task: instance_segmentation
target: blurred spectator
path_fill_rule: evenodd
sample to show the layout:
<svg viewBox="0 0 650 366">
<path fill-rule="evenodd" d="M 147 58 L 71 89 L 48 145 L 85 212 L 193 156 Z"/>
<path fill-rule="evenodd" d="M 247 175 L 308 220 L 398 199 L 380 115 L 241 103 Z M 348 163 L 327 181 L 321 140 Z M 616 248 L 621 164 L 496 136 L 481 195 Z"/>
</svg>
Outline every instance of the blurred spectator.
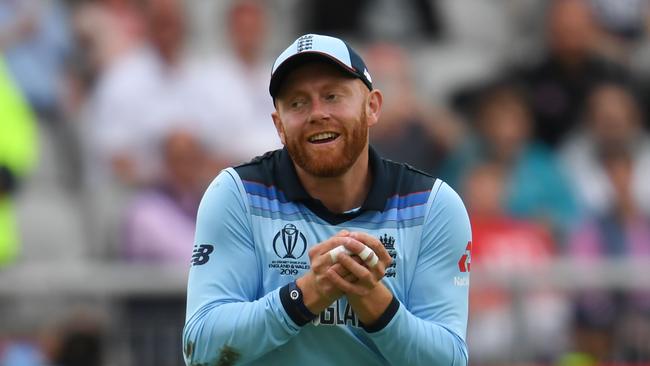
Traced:
<svg viewBox="0 0 650 366">
<path fill-rule="evenodd" d="M 416 0 L 402 1 L 398 3 L 388 0 L 317 0 L 299 4 L 299 16 L 302 21 L 300 25 L 302 33 L 318 33 L 336 36 L 358 37 L 368 39 L 401 40 L 417 38 L 432 38 L 440 34 L 441 28 L 438 10 L 435 2 L 424 0 Z"/>
<path fill-rule="evenodd" d="M 19 251 L 19 240 L 17 232 L 11 195 L 16 189 L 18 184 L 35 165 L 37 154 L 37 128 L 35 119 L 30 108 L 14 84 L 9 74 L 1 52 L 0 54 L 0 266 L 10 263 L 17 255 Z"/>
<path fill-rule="evenodd" d="M 606 0 L 590 0 L 593 8 L 595 17 L 599 24 L 602 31 L 602 35 L 599 39 L 598 50 L 609 58 L 614 59 L 623 64 L 627 65 L 634 61 L 633 57 L 636 50 L 645 36 L 648 18 L 650 15 L 650 3 L 646 0 L 620 0 L 616 1 Z"/>
<path fill-rule="evenodd" d="M 81 3 L 75 10 L 73 23 L 80 46 L 84 48 L 91 69 L 94 74 L 100 72 L 122 57 L 143 41 L 145 26 L 141 13 L 132 0 L 94 0 Z"/>
<path fill-rule="evenodd" d="M 101 320 L 95 315 L 78 313 L 69 315 L 62 319 L 49 320 L 53 323 L 46 325 L 41 325 L 34 335 L 13 337 L 7 340 L 5 344 L 0 344 L 0 366 L 98 366 L 103 364 L 103 346 L 104 328 Z"/>
<path fill-rule="evenodd" d="M 650 259 L 650 216 L 640 210 L 632 193 L 633 163 L 629 150 L 620 147 L 604 151 L 600 157 L 605 173 L 613 187 L 613 200 L 605 212 L 590 216 L 573 235 L 569 253 L 574 260 L 599 263 L 608 259 L 635 258 L 633 259 Z M 575 322 L 577 350 L 593 356 L 603 362 L 614 360 L 618 361 L 633 362 L 650 359 L 650 349 L 646 346 L 650 335 L 650 291 L 614 292 L 593 290 L 584 292 L 577 297 Z"/>
<path fill-rule="evenodd" d="M 0 366 L 50 366 L 50 363 L 46 361 L 43 355 L 37 346 L 31 342 L 23 341 L 12 341 L 0 348 Z"/>
<path fill-rule="evenodd" d="M 61 98 L 65 65 L 71 46 L 68 21 L 66 12 L 60 0 L 9 0 L 0 2 L 0 50 L 4 55 L 7 67 L 26 99 L 32 106 L 36 113 L 51 120 L 57 120 L 60 116 Z"/>
<path fill-rule="evenodd" d="M 52 364 L 58 366 L 99 366 L 103 364 L 103 331 L 101 325 L 92 320 L 77 319 L 61 329 L 58 341 L 58 346 L 50 356 L 52 359 Z"/>
<path fill-rule="evenodd" d="M 643 118 L 639 110 L 639 106 L 632 92 L 624 84 L 609 82 L 598 85 L 590 95 L 588 101 L 584 128 L 569 138 L 562 147 L 560 155 L 577 190 L 586 211 L 599 215 L 603 214 L 612 207 L 616 199 L 616 188 L 613 181 L 608 176 L 601 157 L 609 151 L 628 151 L 631 161 L 630 193 L 639 209 L 646 215 L 650 214 L 650 185 L 647 180 L 650 175 L 650 137 L 644 130 L 642 124 Z"/>
<path fill-rule="evenodd" d="M 590 0 L 597 19 L 604 30 L 613 35 L 620 38 L 633 40 L 644 36 L 647 18 L 650 13 L 649 4 L 647 0 L 619 0 L 615 1 L 607 0 Z"/>
<path fill-rule="evenodd" d="M 590 220 L 575 234 L 571 243 L 571 254 L 581 259 L 598 260 L 609 257 L 621 257 L 626 256 L 637 257 L 650 257 L 650 216 L 640 211 L 632 192 L 632 184 L 633 170 L 632 159 L 628 151 L 622 149 L 612 150 L 602 152 L 600 159 L 606 175 L 613 188 L 613 199 L 606 211 L 593 215 Z"/>
<path fill-rule="evenodd" d="M 587 94 L 595 83 L 607 78 L 623 78 L 625 73 L 621 67 L 605 60 L 596 54 L 595 48 L 597 32 L 591 9 L 587 0 L 555 0 L 551 2 L 546 21 L 547 33 L 547 53 L 541 63 L 523 72 L 520 76 L 530 89 L 533 113 L 535 118 L 535 136 L 545 143 L 555 147 L 576 125 Z"/>
<path fill-rule="evenodd" d="M 207 137 L 213 142 L 210 147 L 235 164 L 250 160 L 250 158 L 281 147 L 279 139 L 271 118 L 274 107 L 268 91 L 271 61 L 264 57 L 264 47 L 268 40 L 268 17 L 266 9 L 262 2 L 251 0 L 234 0 L 227 11 L 225 23 L 231 47 L 216 58 L 208 62 L 204 77 L 211 86 L 207 96 L 215 111 L 209 122 L 212 126 L 207 129 Z"/>
<path fill-rule="evenodd" d="M 196 214 L 201 196 L 207 185 L 208 179 L 217 172 L 208 171 L 208 157 L 199 140 L 189 133 L 181 131 L 176 131 L 167 136 L 162 144 L 165 172 L 164 179 L 156 186 L 144 189 L 135 194 L 125 214 L 124 240 L 123 249 L 125 257 L 132 260 L 188 264 L 193 240 Z"/>
<path fill-rule="evenodd" d="M 507 183 L 504 168 L 494 163 L 483 163 L 473 167 L 464 179 L 462 191 L 469 209 L 472 225 L 472 236 L 474 244 L 472 250 L 472 262 L 474 266 L 481 266 L 488 269 L 513 271 L 534 268 L 547 265 L 556 253 L 556 249 L 551 234 L 546 227 L 532 221 L 522 220 L 507 214 L 504 205 Z"/>
<path fill-rule="evenodd" d="M 548 149 L 531 138 L 532 120 L 525 97 L 520 89 L 513 85 L 506 83 L 487 88 L 483 93 L 478 104 L 476 118 L 476 135 L 467 137 L 464 142 L 452 152 L 443 167 L 443 178 L 453 186 L 457 187 L 473 166 L 484 161 L 496 163 L 502 167 L 505 178 L 506 191 L 503 204 L 509 215 L 519 218 L 536 221 L 547 226 L 560 238 L 567 232 L 575 218 L 577 209 L 572 191 L 554 157 Z"/>
<path fill-rule="evenodd" d="M 543 270 L 551 263 L 557 253 L 551 234 L 545 226 L 508 215 L 503 206 L 507 186 L 503 168 L 495 163 L 484 163 L 473 167 L 464 179 L 462 192 L 469 212 L 472 225 L 472 253 L 471 264 L 473 273 L 496 273 L 508 276 L 514 276 L 523 271 L 528 273 Z M 564 340 L 562 336 L 566 317 L 566 305 L 561 296 L 551 292 L 538 289 L 528 294 L 523 302 L 516 305 L 507 289 L 498 288 L 482 289 L 472 289 L 470 306 L 472 325 L 469 329 L 469 339 L 471 355 L 485 361 L 498 360 L 504 350 L 514 351 L 519 346 L 519 342 L 525 339 L 527 344 L 536 344 L 535 349 L 526 350 L 543 359 L 562 349 Z M 519 327 L 515 327 L 514 316 L 523 316 L 525 324 Z"/>
<path fill-rule="evenodd" d="M 144 39 L 145 25 L 141 9 L 135 5 L 135 0 L 86 0 L 73 5 L 72 24 L 77 46 L 69 65 L 70 75 L 67 86 L 67 106 L 69 115 L 75 116 L 83 105 L 99 76 L 111 65 L 124 57 L 136 47 L 140 47 Z"/>
<path fill-rule="evenodd" d="M 382 107 L 381 122 L 371 129 L 371 143 L 383 156 L 396 161 L 402 161 L 431 174 L 435 173 L 444 156 L 446 150 L 455 136 L 461 133 L 453 128 L 460 125 L 441 113 L 435 115 L 425 107 L 415 89 L 411 73 L 412 67 L 406 54 L 398 45 L 387 43 L 378 43 L 368 48 L 365 53 L 369 68 L 373 77 L 373 86 L 381 90 L 385 98 Z"/>
<path fill-rule="evenodd" d="M 61 183 L 67 188 L 72 189 L 78 186 L 79 177 L 77 143 L 74 133 L 66 117 L 68 100 L 67 83 L 69 74 L 68 65 L 74 47 L 71 38 L 67 4 L 61 0 L 0 0 L 0 50 L 4 55 L 7 67 L 17 86 L 41 123 L 38 127 L 40 135 L 44 135 L 43 140 L 53 139 L 53 150 L 51 154 L 55 163 L 64 162 L 56 167 L 57 183 Z"/>
<path fill-rule="evenodd" d="M 147 0 L 144 8 L 149 42 L 122 55 L 108 66 L 100 76 L 89 105 L 86 143 L 90 156 L 90 184 L 113 180 L 130 185 L 144 184 L 156 179 L 160 166 L 154 141 L 165 135 L 173 126 L 174 120 L 195 124 L 186 128 L 198 128 L 200 121 L 207 119 L 206 114 L 210 113 L 210 106 L 204 99 L 202 76 L 184 54 L 185 19 L 181 3 L 176 0 Z"/>
</svg>

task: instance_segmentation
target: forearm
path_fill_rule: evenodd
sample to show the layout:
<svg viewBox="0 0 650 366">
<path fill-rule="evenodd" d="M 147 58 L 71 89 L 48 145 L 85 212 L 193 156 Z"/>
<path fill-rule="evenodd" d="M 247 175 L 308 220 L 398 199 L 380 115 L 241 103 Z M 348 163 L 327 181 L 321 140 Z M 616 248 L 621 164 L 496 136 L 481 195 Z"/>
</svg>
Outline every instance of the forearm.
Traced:
<svg viewBox="0 0 650 366">
<path fill-rule="evenodd" d="M 314 283 L 315 277 L 313 273 L 309 272 L 304 276 L 298 279 L 296 283 L 303 293 L 303 300 L 305 305 L 310 312 L 317 315 L 330 305 L 340 297 L 342 293 L 335 293 L 329 296 L 324 296 L 319 293 Z"/>
<path fill-rule="evenodd" d="M 251 361 L 289 341 L 301 329 L 290 320 L 282 306 L 277 289 L 256 301 L 248 302 L 236 302 L 206 305 L 197 310 L 188 320 L 183 332 L 183 339 L 186 364 L 217 364 L 221 358 L 235 356 L 243 363 Z"/>
<path fill-rule="evenodd" d="M 383 283 L 379 283 L 370 293 L 364 296 L 348 295 L 348 301 L 363 324 L 365 330 L 386 359 L 392 364 L 399 365 L 403 364 L 450 365 L 467 365 L 467 355 L 466 346 L 463 340 L 451 331 L 436 323 L 419 318 L 408 311 L 393 295 Z"/>
<path fill-rule="evenodd" d="M 373 332 L 368 332 L 369 337 L 373 340 L 377 347 L 390 364 L 399 365 L 467 365 L 468 361 L 466 344 L 460 337 L 441 325 L 437 323 L 418 318 L 407 310 L 403 304 L 400 304 L 394 316 L 384 328 Z"/>
<path fill-rule="evenodd" d="M 378 326 L 383 328 L 382 324 L 377 324 L 385 314 L 394 297 L 388 288 L 381 283 L 378 284 L 370 293 L 365 296 L 347 295 L 348 301 L 355 312 L 363 324 L 370 327 Z"/>
</svg>

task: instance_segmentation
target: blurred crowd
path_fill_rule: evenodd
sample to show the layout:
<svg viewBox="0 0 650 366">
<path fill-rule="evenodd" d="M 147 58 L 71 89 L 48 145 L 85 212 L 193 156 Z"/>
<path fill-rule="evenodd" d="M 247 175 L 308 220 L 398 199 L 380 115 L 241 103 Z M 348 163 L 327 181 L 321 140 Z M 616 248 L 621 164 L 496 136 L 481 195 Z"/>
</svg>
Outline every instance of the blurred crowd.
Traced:
<svg viewBox="0 0 650 366">
<path fill-rule="evenodd" d="M 595 263 L 610 260 L 650 257 L 650 3 L 646 0 L 533 0 L 502 1 L 442 0 L 311 0 L 233 0 L 206 6 L 208 2 L 171 0 L 0 0 L 0 269 L 36 259 L 127 261 L 187 265 L 191 254 L 196 210 L 203 191 L 221 168 L 243 162 L 281 146 L 270 117 L 274 108 L 267 90 L 273 56 L 300 34 L 314 32 L 345 37 L 364 56 L 376 87 L 386 95 L 380 123 L 371 130 L 371 144 L 387 158 L 408 163 L 449 183 L 464 198 L 473 226 L 472 266 L 512 274 L 548 265 L 558 258 Z M 503 360 L 503 349 L 515 349 L 520 336 L 533 341 L 535 361 L 573 364 L 650 361 L 650 286 L 647 291 L 540 291 L 524 299 L 524 332 L 513 323 L 513 301 L 506 291 L 473 291 L 469 337 L 472 359 L 487 363 Z M 0 333 L 0 365 L 19 365 L 7 360 L 21 349 L 3 352 Z M 218 36 L 196 35 L 207 30 Z"/>
</svg>

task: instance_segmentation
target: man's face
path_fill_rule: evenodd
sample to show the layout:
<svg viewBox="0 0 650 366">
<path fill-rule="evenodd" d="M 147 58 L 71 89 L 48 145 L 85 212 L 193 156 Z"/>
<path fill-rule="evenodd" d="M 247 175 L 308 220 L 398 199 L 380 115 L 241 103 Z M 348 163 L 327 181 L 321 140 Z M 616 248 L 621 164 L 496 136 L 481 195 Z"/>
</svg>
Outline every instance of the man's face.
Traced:
<svg viewBox="0 0 650 366">
<path fill-rule="evenodd" d="M 183 45 L 185 29 L 185 21 L 183 16 L 181 3 L 177 0 L 150 0 L 147 10 L 149 33 L 150 38 L 157 51 L 168 61 L 172 61 L 181 49 Z"/>
<path fill-rule="evenodd" d="M 276 112 L 272 115 L 282 142 L 287 148 L 295 164 L 311 175 L 319 177 L 337 177 L 346 172 L 357 160 L 368 144 L 368 127 L 376 122 L 375 118 L 368 118 L 367 111 L 370 92 L 360 80 L 348 76 L 331 64 L 317 62 L 304 65 L 291 72 L 285 80 L 276 100 Z"/>
<path fill-rule="evenodd" d="M 553 2 L 547 21 L 547 28 L 550 46 L 554 53 L 563 61 L 579 60 L 585 56 L 590 51 L 594 36 L 595 30 L 591 12 L 587 1 L 583 0 L 573 0 L 571 1 L 560 0 Z"/>
<path fill-rule="evenodd" d="M 616 146 L 624 146 L 630 143 L 638 136 L 640 125 L 640 118 L 638 114 L 638 108 L 633 97 L 624 88 L 614 85 L 604 85 L 595 89 L 592 93 L 589 99 L 589 131 L 598 144 L 609 147 Z"/>
<path fill-rule="evenodd" d="M 253 1 L 241 1 L 236 3 L 230 10 L 228 22 L 230 39 L 234 48 L 238 55 L 248 61 L 257 57 L 262 50 L 267 36 L 266 17 L 265 9 L 259 4 Z"/>
</svg>

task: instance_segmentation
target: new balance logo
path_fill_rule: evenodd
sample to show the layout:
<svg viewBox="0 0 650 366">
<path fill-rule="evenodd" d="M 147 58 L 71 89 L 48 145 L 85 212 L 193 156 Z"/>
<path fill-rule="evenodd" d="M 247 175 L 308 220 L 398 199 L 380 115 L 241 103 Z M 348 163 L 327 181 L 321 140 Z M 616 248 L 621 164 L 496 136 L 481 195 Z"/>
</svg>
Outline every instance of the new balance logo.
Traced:
<svg viewBox="0 0 650 366">
<path fill-rule="evenodd" d="M 191 265 L 193 266 L 206 264 L 210 259 L 209 255 L 213 252 L 214 248 L 213 245 L 203 244 L 199 245 L 194 245 L 193 253 L 191 261 Z"/>
</svg>

